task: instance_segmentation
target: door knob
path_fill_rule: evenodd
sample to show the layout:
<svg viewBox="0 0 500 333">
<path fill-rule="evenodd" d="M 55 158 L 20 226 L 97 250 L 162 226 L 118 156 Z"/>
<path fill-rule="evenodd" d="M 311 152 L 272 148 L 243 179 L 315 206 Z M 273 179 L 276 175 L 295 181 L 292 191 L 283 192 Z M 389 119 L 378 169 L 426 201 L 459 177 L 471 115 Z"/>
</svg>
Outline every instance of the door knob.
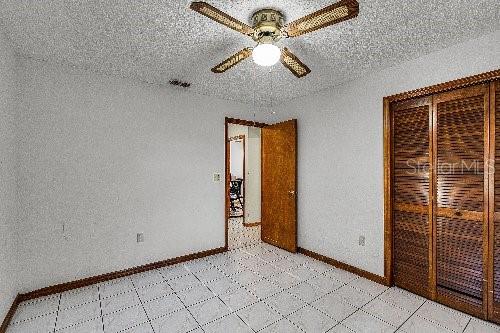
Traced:
<svg viewBox="0 0 500 333">
<path fill-rule="evenodd" d="M 290 190 L 289 192 L 288 190 L 288 194 L 293 197 L 295 195 L 295 191 L 294 190 Z"/>
</svg>

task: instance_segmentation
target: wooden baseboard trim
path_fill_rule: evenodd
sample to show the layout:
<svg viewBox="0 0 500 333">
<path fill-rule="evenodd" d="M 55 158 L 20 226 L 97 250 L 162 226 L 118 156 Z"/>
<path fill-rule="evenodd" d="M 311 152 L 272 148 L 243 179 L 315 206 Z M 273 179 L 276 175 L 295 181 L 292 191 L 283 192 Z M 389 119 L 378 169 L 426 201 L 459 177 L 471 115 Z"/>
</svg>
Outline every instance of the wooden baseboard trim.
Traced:
<svg viewBox="0 0 500 333">
<path fill-rule="evenodd" d="M 261 222 L 257 222 L 249 223 L 243 222 L 243 226 L 246 227 L 253 227 L 260 226 L 261 224 Z"/>
<path fill-rule="evenodd" d="M 21 295 L 18 294 L 14 300 L 2 323 L 0 327 L 0 333 L 5 333 L 11 321 L 18 306 L 21 301 Z"/>
<path fill-rule="evenodd" d="M 228 249 L 224 247 L 223 247 L 213 249 L 169 259 L 123 270 L 83 279 L 56 285 L 44 288 L 23 294 L 19 295 L 19 301 L 21 302 L 55 294 L 70 290 L 88 286 L 99 283 L 144 272 L 155 269 L 180 263 L 224 252 Z"/>
<path fill-rule="evenodd" d="M 389 286 L 386 278 L 370 272 L 364 270 L 341 262 L 329 257 L 322 255 L 306 249 L 299 247 L 297 250 L 298 252 L 315 259 L 326 263 L 336 267 L 352 273 L 373 281 L 377 283 Z"/>
</svg>

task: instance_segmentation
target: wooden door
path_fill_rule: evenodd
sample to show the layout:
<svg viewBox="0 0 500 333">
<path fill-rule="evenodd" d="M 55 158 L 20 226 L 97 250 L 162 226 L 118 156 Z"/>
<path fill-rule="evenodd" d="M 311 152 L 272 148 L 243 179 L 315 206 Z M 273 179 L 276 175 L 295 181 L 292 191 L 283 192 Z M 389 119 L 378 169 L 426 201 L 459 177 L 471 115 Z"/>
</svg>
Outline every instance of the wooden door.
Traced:
<svg viewBox="0 0 500 333">
<path fill-rule="evenodd" d="M 496 168 L 500 167 L 500 81 L 495 81 L 490 84 L 490 159 L 493 164 L 489 167 L 490 173 L 490 192 L 489 237 L 489 264 L 490 272 L 488 281 L 490 293 L 489 306 L 489 319 L 494 321 L 500 324 L 500 172 L 496 172 Z"/>
<path fill-rule="evenodd" d="M 489 110 L 489 85 L 479 85 L 433 96 L 433 122 L 435 126 L 433 144 L 436 148 L 435 157 L 436 162 L 435 175 L 436 179 L 435 218 L 434 222 L 436 287 L 438 301 L 480 317 L 486 318 L 487 308 L 487 268 L 488 240 L 488 175 L 486 171 L 488 158 Z"/>
<path fill-rule="evenodd" d="M 292 252 L 297 252 L 297 213 L 296 209 L 297 139 L 297 124 L 296 119 L 280 123 L 263 127 L 261 136 L 262 142 L 262 176 L 261 238 L 265 242 Z"/>
<path fill-rule="evenodd" d="M 393 142 L 393 204 L 393 271 L 394 283 L 400 287 L 429 298 L 430 282 L 430 261 L 432 248 L 430 223 L 432 215 L 432 205 L 430 205 L 430 190 L 431 142 L 432 98 L 428 97 L 397 103 L 391 105 Z"/>
</svg>

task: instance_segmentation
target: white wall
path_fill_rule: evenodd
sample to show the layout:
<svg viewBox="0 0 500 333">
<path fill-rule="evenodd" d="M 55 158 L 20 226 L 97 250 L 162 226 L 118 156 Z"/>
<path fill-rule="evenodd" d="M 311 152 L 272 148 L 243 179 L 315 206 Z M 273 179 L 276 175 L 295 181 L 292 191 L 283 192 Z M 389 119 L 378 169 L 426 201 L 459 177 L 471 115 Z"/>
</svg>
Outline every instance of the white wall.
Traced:
<svg viewBox="0 0 500 333">
<path fill-rule="evenodd" d="M 252 127 L 248 127 L 247 150 L 246 185 L 245 200 L 246 204 L 246 213 L 245 222 L 250 223 L 261 222 L 261 132 L 260 128 Z"/>
<path fill-rule="evenodd" d="M 231 178 L 235 178 L 242 179 L 244 178 L 244 170 L 245 149 L 243 139 L 239 140 L 234 140 L 230 141 L 230 153 L 229 151 L 230 158 L 230 164 L 229 162 L 230 170 L 230 174 Z"/>
<path fill-rule="evenodd" d="M 228 132 L 227 134 L 229 138 L 232 138 L 237 136 L 244 135 L 246 141 L 248 134 L 248 127 L 246 126 L 234 124 L 228 124 Z"/>
<path fill-rule="evenodd" d="M 298 118 L 298 226 L 299 230 L 298 241 L 300 246 L 383 276 L 383 122 L 382 101 L 385 96 L 500 68 L 500 30 L 490 34 L 370 75 L 310 97 L 300 98 L 281 106 L 277 112 L 281 119 Z M 357 240 L 360 235 L 366 236 L 366 247 L 360 247 Z"/>
<path fill-rule="evenodd" d="M 245 222 L 248 223 L 260 222 L 261 218 L 261 151 L 260 128 L 253 127 L 234 124 L 228 124 L 228 136 L 229 138 L 241 135 L 245 135 L 245 182 L 244 186 L 245 196 Z"/>
<path fill-rule="evenodd" d="M 16 186 L 16 174 L 15 125 L 14 116 L 17 90 L 16 63 L 14 52 L 8 41 L 0 31 L 0 322 L 2 321 L 19 289 L 17 274 L 17 265 L 16 244 L 17 238 L 15 229 L 17 221 Z"/>
<path fill-rule="evenodd" d="M 109 77 L 26 59 L 21 64 L 24 73 L 19 114 L 19 202 L 22 207 L 20 232 L 23 238 L 21 253 L 30 272 L 23 277 L 25 291 L 200 251 L 224 246 L 224 182 L 213 183 L 212 172 L 224 173 L 224 116 L 247 118 L 254 112 L 251 107 L 185 92 L 176 88 L 148 85 L 124 79 Z M 145 243 L 136 243 L 136 232 L 145 232 Z"/>
</svg>

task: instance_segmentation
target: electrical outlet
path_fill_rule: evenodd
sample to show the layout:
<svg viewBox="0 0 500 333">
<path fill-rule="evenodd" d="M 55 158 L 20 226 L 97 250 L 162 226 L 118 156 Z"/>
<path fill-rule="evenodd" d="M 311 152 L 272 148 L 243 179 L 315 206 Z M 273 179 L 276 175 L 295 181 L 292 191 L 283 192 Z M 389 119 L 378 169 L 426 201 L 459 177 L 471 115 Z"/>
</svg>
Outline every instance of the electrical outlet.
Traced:
<svg viewBox="0 0 500 333">
<path fill-rule="evenodd" d="M 220 182 L 221 180 L 221 174 L 219 173 L 214 173 L 213 176 L 213 182 Z"/>
<path fill-rule="evenodd" d="M 144 242 L 144 234 L 142 233 L 137 233 L 137 243 L 141 243 Z"/>
<path fill-rule="evenodd" d="M 365 236 L 359 236 L 359 245 L 361 246 L 365 246 Z"/>
</svg>

